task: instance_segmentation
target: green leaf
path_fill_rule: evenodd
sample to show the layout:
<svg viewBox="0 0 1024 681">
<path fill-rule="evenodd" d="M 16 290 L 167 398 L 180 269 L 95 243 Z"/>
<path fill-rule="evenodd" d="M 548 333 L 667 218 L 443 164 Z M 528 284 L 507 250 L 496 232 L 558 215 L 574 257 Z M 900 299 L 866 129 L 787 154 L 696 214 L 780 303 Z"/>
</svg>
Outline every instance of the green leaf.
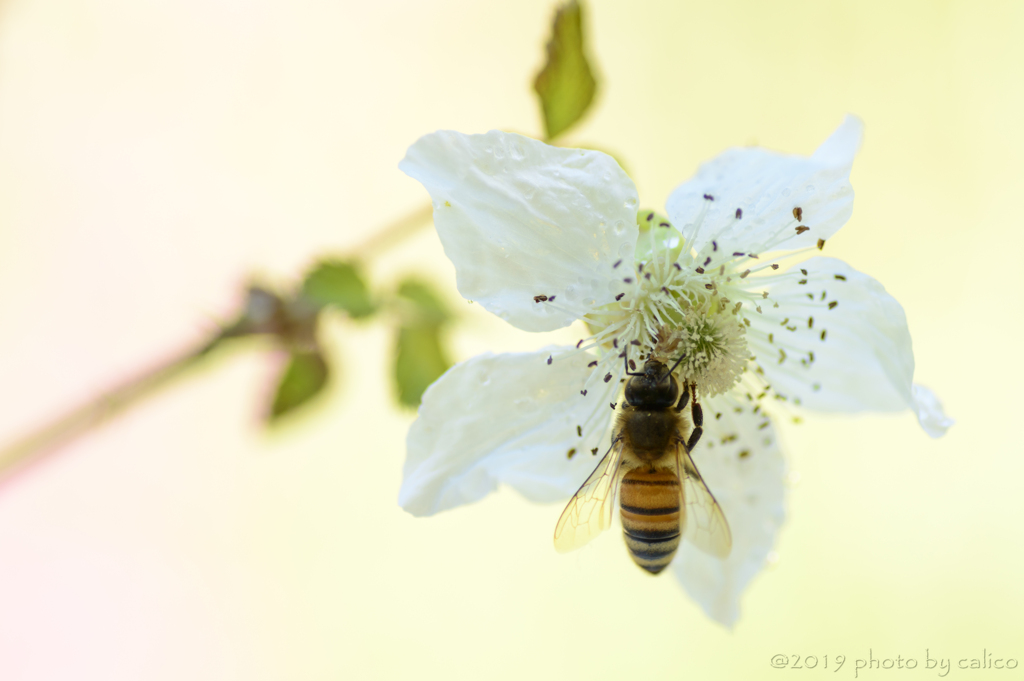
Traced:
<svg viewBox="0 0 1024 681">
<path fill-rule="evenodd" d="M 417 407 L 420 403 L 423 392 L 451 366 L 440 337 L 441 327 L 437 325 L 421 325 L 417 326 L 403 326 L 399 329 L 396 352 L 395 371 L 399 402 L 404 406 Z"/>
<path fill-rule="evenodd" d="M 367 317 L 376 310 L 367 287 L 355 264 L 341 261 L 324 261 L 317 264 L 306 276 L 302 289 L 304 296 L 319 306 L 333 306 L 344 310 L 353 318 Z"/>
<path fill-rule="evenodd" d="M 318 351 L 292 352 L 288 365 L 283 373 L 274 398 L 269 417 L 271 422 L 305 404 L 322 390 L 326 384 L 328 376 L 328 367 L 324 358 Z"/>
<path fill-rule="evenodd" d="M 574 0 L 561 6 L 557 11 L 553 23 L 552 35 L 547 45 L 547 62 L 534 81 L 534 88 L 540 99 L 547 139 L 553 139 L 575 124 L 583 115 L 592 103 L 596 90 L 596 81 L 584 52 L 584 43 L 581 6 Z"/>
<path fill-rule="evenodd" d="M 398 288 L 398 311 L 401 319 L 396 343 L 395 374 L 399 402 L 403 405 L 413 407 L 419 406 L 423 392 L 452 365 L 442 341 L 444 328 L 451 319 L 451 314 L 441 300 L 427 284 L 408 278 Z"/>
<path fill-rule="evenodd" d="M 408 279 L 399 284 L 398 295 L 407 303 L 412 303 L 404 306 L 403 312 L 404 322 L 420 325 L 440 325 L 450 320 L 450 314 L 446 307 L 428 285 L 413 279 Z"/>
</svg>

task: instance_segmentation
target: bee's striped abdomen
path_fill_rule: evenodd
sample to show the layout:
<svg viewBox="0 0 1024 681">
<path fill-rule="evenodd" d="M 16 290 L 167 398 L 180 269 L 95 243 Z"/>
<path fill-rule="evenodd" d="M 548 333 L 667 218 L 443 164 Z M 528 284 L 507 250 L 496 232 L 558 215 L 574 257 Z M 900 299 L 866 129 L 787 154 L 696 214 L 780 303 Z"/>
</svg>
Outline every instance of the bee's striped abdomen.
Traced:
<svg viewBox="0 0 1024 681">
<path fill-rule="evenodd" d="M 625 542 L 632 558 L 638 565 L 653 574 L 659 573 L 670 563 L 679 546 L 682 511 L 680 504 L 680 481 L 675 471 L 663 469 L 652 472 L 643 468 L 633 468 L 622 478 L 620 489 L 620 509 Z"/>
</svg>

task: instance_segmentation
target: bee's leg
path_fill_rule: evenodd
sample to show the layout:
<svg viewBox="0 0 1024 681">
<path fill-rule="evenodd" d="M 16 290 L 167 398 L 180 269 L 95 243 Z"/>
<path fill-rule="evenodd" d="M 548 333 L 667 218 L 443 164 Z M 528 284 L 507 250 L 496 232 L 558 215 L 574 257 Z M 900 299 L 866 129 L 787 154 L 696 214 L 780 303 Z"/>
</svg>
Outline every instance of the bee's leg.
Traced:
<svg viewBox="0 0 1024 681">
<path fill-rule="evenodd" d="M 686 446 L 688 451 L 692 451 L 699 441 L 702 434 L 703 416 L 703 411 L 696 398 L 696 386 L 692 384 L 693 399 L 691 403 L 691 413 L 693 424 L 693 428 Z"/>
<path fill-rule="evenodd" d="M 676 411 L 681 412 L 686 406 L 688 402 L 690 396 L 689 387 L 686 383 L 683 387 L 683 392 L 676 406 Z"/>
</svg>

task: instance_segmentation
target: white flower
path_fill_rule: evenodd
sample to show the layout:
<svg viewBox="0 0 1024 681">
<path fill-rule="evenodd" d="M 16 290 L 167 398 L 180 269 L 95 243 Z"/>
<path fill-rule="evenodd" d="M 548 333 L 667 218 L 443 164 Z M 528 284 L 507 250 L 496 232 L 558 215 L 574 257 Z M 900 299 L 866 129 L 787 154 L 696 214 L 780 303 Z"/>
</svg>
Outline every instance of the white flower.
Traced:
<svg viewBox="0 0 1024 681">
<path fill-rule="evenodd" d="M 412 146 L 399 167 L 426 187 L 433 199 L 435 224 L 446 253 L 456 267 L 459 292 L 523 331 L 550 331 L 583 319 L 590 334 L 574 347 L 548 347 L 534 353 L 481 355 L 453 367 L 428 389 L 410 433 L 399 503 L 413 515 L 428 515 L 481 499 L 503 482 L 536 502 L 566 501 L 588 476 L 605 450 L 624 372 L 623 350 L 633 348 L 637 361 L 660 341 L 687 355 L 679 376 L 697 384 L 705 415 L 705 433 L 692 456 L 732 526 L 733 550 L 725 561 L 705 555 L 685 542 L 673 563 L 674 574 L 711 617 L 729 625 L 737 618 L 739 594 L 766 561 L 783 518 L 784 465 L 768 412 L 793 404 L 819 411 L 914 410 L 927 434 L 938 437 L 951 425 L 931 391 L 912 384 L 914 361 L 904 311 L 879 283 L 836 259 L 817 256 L 780 269 L 779 258 L 814 254 L 850 218 L 853 196 L 848 176 L 861 136 L 861 121 L 851 116 L 809 159 L 753 148 L 731 149 L 706 165 L 668 198 L 668 218 L 639 209 L 636 187 L 612 158 L 597 151 L 556 148 L 522 136 L 494 131 L 474 136 L 445 131 L 424 136 Z"/>
</svg>

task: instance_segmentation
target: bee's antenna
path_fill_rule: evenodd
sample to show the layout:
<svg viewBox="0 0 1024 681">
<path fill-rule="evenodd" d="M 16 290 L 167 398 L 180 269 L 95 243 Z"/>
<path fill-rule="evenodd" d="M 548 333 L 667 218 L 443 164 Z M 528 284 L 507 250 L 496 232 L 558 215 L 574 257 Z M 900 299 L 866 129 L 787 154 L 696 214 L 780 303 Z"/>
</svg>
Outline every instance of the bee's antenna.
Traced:
<svg viewBox="0 0 1024 681">
<path fill-rule="evenodd" d="M 687 357 L 687 353 L 683 353 L 680 357 L 671 368 L 666 375 L 672 376 L 671 375 L 683 360 Z"/>
<path fill-rule="evenodd" d="M 628 350 L 630 344 L 627 343 L 623 354 L 625 365 L 625 371 L 626 375 L 633 376 L 637 376 L 644 375 L 643 372 L 631 372 L 629 367 Z"/>
</svg>

